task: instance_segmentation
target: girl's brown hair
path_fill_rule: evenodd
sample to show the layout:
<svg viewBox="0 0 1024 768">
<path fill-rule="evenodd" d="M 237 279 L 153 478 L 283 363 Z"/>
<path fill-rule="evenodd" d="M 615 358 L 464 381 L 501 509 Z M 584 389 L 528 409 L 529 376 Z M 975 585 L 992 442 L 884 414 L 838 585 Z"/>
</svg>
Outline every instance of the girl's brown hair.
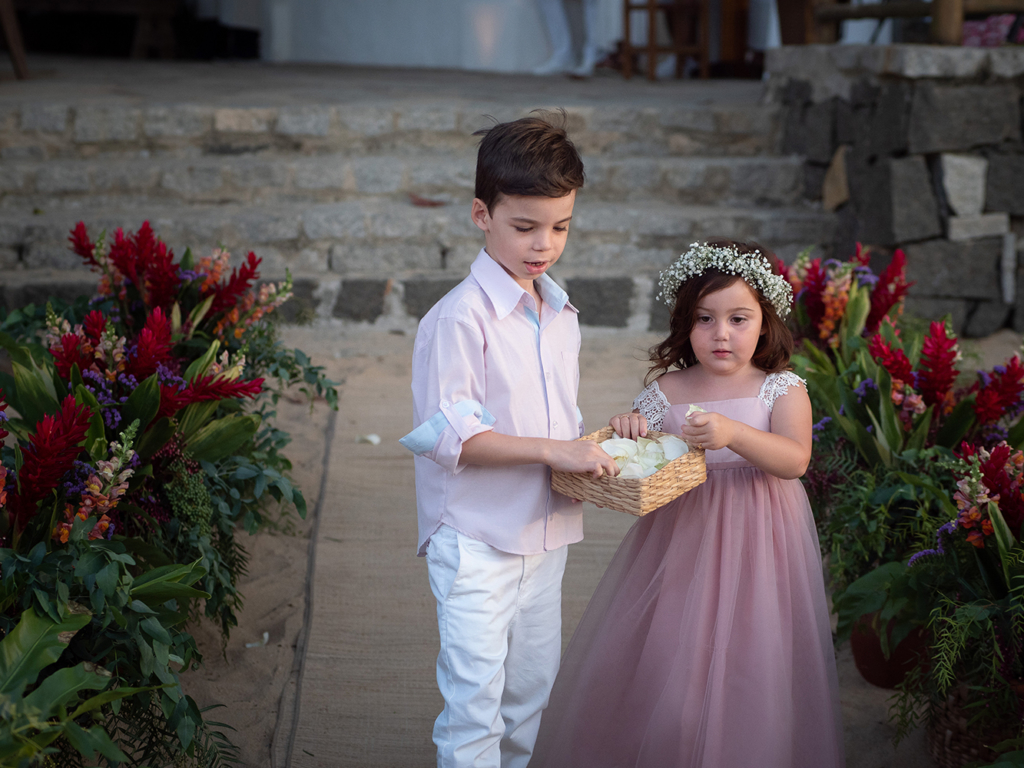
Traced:
<svg viewBox="0 0 1024 768">
<path fill-rule="evenodd" d="M 707 295 L 723 289 L 743 277 L 710 269 L 680 284 L 677 292 L 670 320 L 670 329 L 668 337 L 650 350 L 651 367 L 645 379 L 645 385 L 673 367 L 682 369 L 698 363 L 689 339 L 695 324 L 697 305 Z M 758 290 L 751 288 L 762 311 L 762 333 L 758 340 L 752 360 L 753 365 L 767 373 L 772 373 L 787 370 L 794 345 L 792 333 L 779 316 L 774 307 Z M 725 239 L 707 240 L 708 245 L 719 247 L 735 247 L 739 254 L 759 252 L 767 258 L 774 274 L 779 274 L 776 255 L 754 242 L 746 243 Z"/>
</svg>

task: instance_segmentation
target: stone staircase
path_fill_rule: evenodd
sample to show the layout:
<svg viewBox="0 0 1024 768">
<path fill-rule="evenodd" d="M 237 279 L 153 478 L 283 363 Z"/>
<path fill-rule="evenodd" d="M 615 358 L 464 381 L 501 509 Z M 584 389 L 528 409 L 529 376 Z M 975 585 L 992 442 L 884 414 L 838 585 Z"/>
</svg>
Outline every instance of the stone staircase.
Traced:
<svg viewBox="0 0 1024 768">
<path fill-rule="evenodd" d="M 145 220 L 179 253 L 187 246 L 200 254 L 221 243 L 240 259 L 250 248 L 264 258 L 263 276 L 272 280 L 292 271 L 297 297 L 286 314 L 295 320 L 327 319 L 408 331 L 435 300 L 465 275 L 483 240 L 467 215 L 473 194 L 476 130 L 489 124 L 486 114 L 504 120 L 528 113 L 537 104 L 497 97 L 493 102 L 395 97 L 350 103 L 237 107 L 197 103 L 126 103 L 120 98 L 0 103 L 0 258 L 4 302 L 8 307 L 91 291 L 94 281 L 67 248 L 67 232 L 81 219 L 94 234 L 120 226 L 134 230 Z M 828 247 L 834 237 L 834 219 L 803 199 L 803 158 L 780 156 L 780 107 L 753 102 L 632 104 L 619 102 L 568 103 L 569 132 L 584 155 L 588 180 L 578 199 L 569 244 L 554 276 L 566 285 L 584 323 L 645 329 L 665 322 L 651 301 L 655 275 L 693 240 L 716 235 L 758 241 L 787 258 L 810 244 Z"/>
</svg>

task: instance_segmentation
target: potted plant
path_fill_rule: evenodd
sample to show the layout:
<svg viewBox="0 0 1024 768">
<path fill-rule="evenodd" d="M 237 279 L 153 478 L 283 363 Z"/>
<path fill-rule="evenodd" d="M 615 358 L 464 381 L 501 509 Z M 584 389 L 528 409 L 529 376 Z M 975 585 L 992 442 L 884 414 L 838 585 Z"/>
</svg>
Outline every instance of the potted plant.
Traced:
<svg viewBox="0 0 1024 768">
<path fill-rule="evenodd" d="M 996 760 L 999 754 L 1020 746 L 1024 691 L 1024 546 L 1020 543 L 1024 521 L 1024 453 L 1003 442 L 989 450 L 964 443 L 959 457 L 946 465 L 956 487 L 953 497 L 957 515 L 936 529 L 934 546 L 914 554 L 906 563 L 889 563 L 855 581 L 836 604 L 842 626 L 847 627 L 866 611 L 879 610 L 895 619 L 903 633 L 914 624 L 928 626 L 929 644 L 926 663 L 919 663 L 904 681 L 891 712 L 900 739 L 924 718 L 927 722 L 930 753 L 941 766 L 955 766 Z"/>
</svg>

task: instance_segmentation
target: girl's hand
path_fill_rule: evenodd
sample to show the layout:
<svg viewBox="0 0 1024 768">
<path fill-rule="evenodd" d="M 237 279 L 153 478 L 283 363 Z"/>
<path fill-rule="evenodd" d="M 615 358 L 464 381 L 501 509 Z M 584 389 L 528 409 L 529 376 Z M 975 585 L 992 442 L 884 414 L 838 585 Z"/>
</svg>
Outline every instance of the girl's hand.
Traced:
<svg viewBox="0 0 1024 768">
<path fill-rule="evenodd" d="M 635 440 L 639 437 L 647 437 L 647 423 L 644 416 L 635 412 L 616 415 L 610 419 L 609 424 L 614 430 L 619 437 Z"/>
<path fill-rule="evenodd" d="M 708 450 L 716 450 L 727 447 L 733 442 L 738 426 L 737 422 L 717 413 L 707 412 L 705 413 L 696 413 L 689 417 L 682 429 L 682 435 L 691 446 Z"/>
</svg>

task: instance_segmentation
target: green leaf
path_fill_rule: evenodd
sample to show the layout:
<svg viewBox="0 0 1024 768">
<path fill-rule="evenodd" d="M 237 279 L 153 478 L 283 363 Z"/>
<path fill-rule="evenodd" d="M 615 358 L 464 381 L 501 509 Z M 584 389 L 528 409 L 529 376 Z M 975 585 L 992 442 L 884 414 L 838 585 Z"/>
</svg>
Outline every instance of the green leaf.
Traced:
<svg viewBox="0 0 1024 768">
<path fill-rule="evenodd" d="M 151 426 L 136 443 L 136 449 L 141 461 L 148 462 L 156 452 L 160 450 L 174 435 L 175 427 L 172 421 L 165 416 Z"/>
<path fill-rule="evenodd" d="M 109 598 L 115 594 L 120 577 L 120 568 L 118 563 L 109 563 L 97 573 L 97 585 L 105 594 Z"/>
<path fill-rule="evenodd" d="M 30 425 L 36 425 L 46 415 L 57 413 L 59 404 L 49 371 L 38 367 L 31 368 L 13 362 L 14 390 L 6 394 L 10 403 L 18 412 L 22 419 Z"/>
<path fill-rule="evenodd" d="M 85 446 L 93 461 L 106 460 L 109 451 L 105 431 L 105 425 L 98 400 L 83 384 L 75 389 L 76 401 L 81 405 L 86 405 L 91 411 L 90 425 L 85 437 Z"/>
<path fill-rule="evenodd" d="M 149 617 L 140 622 L 140 627 L 151 637 L 163 643 L 169 647 L 173 642 L 172 638 L 156 617 Z"/>
<path fill-rule="evenodd" d="M 1010 570 L 1015 561 L 1012 553 L 1012 549 L 1015 542 L 1014 537 L 999 508 L 995 502 L 988 502 L 988 511 L 993 527 L 993 531 L 1007 587 L 1012 586 Z"/>
<path fill-rule="evenodd" d="M 203 375 L 215 359 L 221 343 L 217 340 L 213 340 L 204 354 L 192 362 L 186 370 L 184 377 L 185 380 L 190 382 L 199 376 Z M 197 312 L 194 309 L 193 315 Z M 212 295 L 210 298 L 212 304 Z"/>
<path fill-rule="evenodd" d="M 23 612 L 19 621 L 11 631 L 0 643 L 0 694 L 11 694 L 34 682 L 42 669 L 57 661 L 66 646 L 59 638 L 60 633 L 76 632 L 89 623 L 91 617 L 86 614 L 74 614 L 58 624 L 49 619 L 39 617 L 31 607 Z"/>
<path fill-rule="evenodd" d="M 83 663 L 76 666 L 59 669 L 42 681 L 38 687 L 23 700 L 24 705 L 37 708 L 45 718 L 52 717 L 58 707 L 67 707 L 72 703 L 78 701 L 78 694 L 84 690 L 103 690 L 110 684 L 112 678 L 87 670 Z"/>
<path fill-rule="evenodd" d="M 137 434 L 142 434 L 155 416 L 159 409 L 160 403 L 160 394 L 157 374 L 153 374 L 135 388 L 121 408 L 122 424 L 129 425 L 136 419 L 140 421 Z"/>
<path fill-rule="evenodd" d="M 1024 443 L 1024 418 L 1021 418 L 1011 427 L 1008 434 L 1007 441 L 1014 449 L 1020 449 Z"/>
<path fill-rule="evenodd" d="M 246 443 L 252 440 L 260 426 L 261 420 L 257 414 L 231 414 L 208 424 L 197 431 L 186 447 L 195 460 L 213 462 L 230 455 Z"/>
<path fill-rule="evenodd" d="M 191 403 L 183 409 L 178 417 L 178 430 L 187 443 L 202 426 L 207 423 L 221 403 L 217 401 Z"/>
<path fill-rule="evenodd" d="M 922 450 L 925 446 L 926 441 L 933 417 L 935 406 L 928 406 L 919 423 L 907 441 L 906 446 L 907 450 Z"/>
<path fill-rule="evenodd" d="M 974 411 L 975 395 L 972 393 L 959 402 L 945 419 L 936 436 L 936 444 L 954 450 L 958 448 L 964 436 L 975 423 L 975 415 Z"/>
</svg>

